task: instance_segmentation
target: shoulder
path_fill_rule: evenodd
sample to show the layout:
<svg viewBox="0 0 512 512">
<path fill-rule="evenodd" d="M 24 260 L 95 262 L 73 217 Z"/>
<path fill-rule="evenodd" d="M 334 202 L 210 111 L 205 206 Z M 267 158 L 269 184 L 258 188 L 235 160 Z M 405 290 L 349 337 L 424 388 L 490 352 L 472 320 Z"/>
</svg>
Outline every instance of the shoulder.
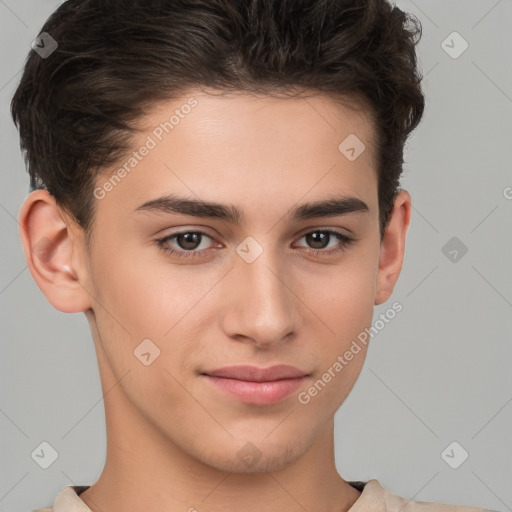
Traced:
<svg viewBox="0 0 512 512">
<path fill-rule="evenodd" d="M 366 483 L 359 498 L 348 511 L 351 512 L 363 512 L 363 510 L 371 510 L 375 512 L 477 512 L 498 512 L 488 509 L 484 509 L 465 505 L 445 504 L 436 502 L 416 501 L 408 499 L 383 488 L 377 480 L 373 479 Z"/>
</svg>

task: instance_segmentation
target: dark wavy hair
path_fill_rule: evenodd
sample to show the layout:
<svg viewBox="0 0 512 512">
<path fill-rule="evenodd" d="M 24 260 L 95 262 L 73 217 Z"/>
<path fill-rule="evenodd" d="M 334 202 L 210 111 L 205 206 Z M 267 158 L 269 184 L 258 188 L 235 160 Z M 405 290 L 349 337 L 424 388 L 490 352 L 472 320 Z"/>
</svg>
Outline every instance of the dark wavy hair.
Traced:
<svg viewBox="0 0 512 512">
<path fill-rule="evenodd" d="M 46 188 L 56 201 L 85 231 L 89 244 L 94 215 L 93 190 L 97 179 L 105 168 L 119 161 L 128 151 L 137 122 L 154 102 L 178 97 L 193 88 L 209 87 L 221 92 L 240 91 L 293 96 L 298 89 L 326 94 L 346 105 L 357 103 L 374 123 L 377 167 L 380 233 L 382 238 L 399 187 L 405 141 L 423 115 L 425 100 L 421 89 L 415 47 L 421 36 L 421 24 L 417 18 L 384 0 L 68 0 L 59 6 L 42 27 L 59 45 L 46 59 L 31 50 L 27 58 L 22 77 L 11 103 L 12 118 L 20 133 L 20 144 L 30 176 L 30 189 Z"/>
</svg>

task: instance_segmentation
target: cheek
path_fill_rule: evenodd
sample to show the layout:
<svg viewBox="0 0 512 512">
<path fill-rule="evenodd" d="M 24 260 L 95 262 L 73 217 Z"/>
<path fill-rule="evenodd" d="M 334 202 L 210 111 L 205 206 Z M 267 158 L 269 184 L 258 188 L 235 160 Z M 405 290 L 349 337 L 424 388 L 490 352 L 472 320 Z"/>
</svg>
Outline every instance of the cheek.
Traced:
<svg viewBox="0 0 512 512">
<path fill-rule="evenodd" d="M 305 301 L 314 313 L 311 317 L 312 327 L 311 335 L 319 349 L 315 351 L 319 357 L 318 372 L 312 385 L 306 389 L 303 402 L 311 400 L 311 407 L 325 407 L 333 412 L 343 401 L 352 389 L 360 374 L 366 355 L 369 341 L 365 330 L 371 326 L 375 296 L 375 283 L 378 266 L 378 246 L 368 243 L 364 249 L 348 255 L 341 264 L 334 267 L 331 272 L 308 277 L 304 285 L 304 291 L 308 290 Z"/>
<path fill-rule="evenodd" d="M 311 383 L 298 398 L 299 403 L 315 411 L 315 415 L 322 415 L 326 418 L 337 410 L 351 391 L 360 374 L 366 357 L 369 339 L 365 331 L 371 324 L 374 304 L 374 283 L 371 270 L 362 265 L 358 272 L 353 266 L 350 272 L 345 273 L 340 271 L 337 276 L 328 280 L 329 288 L 321 290 L 311 308 L 322 321 L 315 320 L 315 327 L 311 327 L 311 337 L 315 339 L 318 357 L 317 371 Z"/>
<path fill-rule="evenodd" d="M 115 374 L 119 378 L 129 371 L 134 384 L 126 383 L 127 393 L 143 407 L 147 397 L 154 401 L 160 399 L 166 402 L 179 404 L 183 398 L 187 407 L 191 406 L 177 382 L 192 372 L 191 362 L 197 362 L 198 346 L 205 337 L 205 326 L 213 326 L 215 322 L 215 309 L 212 305 L 210 293 L 223 275 L 211 271 L 201 270 L 201 266 L 174 266 L 154 257 L 145 261 L 137 261 L 138 255 L 129 256 L 127 251 L 101 282 L 101 305 L 96 308 L 99 313 L 98 323 L 100 327 L 103 345 Z M 137 356 L 154 361 L 147 366 Z"/>
<path fill-rule="evenodd" d="M 183 361 L 192 348 L 189 340 L 197 331 L 195 327 L 205 322 L 201 314 L 200 300 L 213 285 L 215 278 L 193 279 L 181 266 L 174 271 L 161 259 L 157 261 L 150 249 L 131 250 L 120 243 L 114 252 L 114 243 L 102 245 L 94 257 L 93 272 L 94 298 L 96 303 L 94 309 L 96 322 L 99 329 L 99 340 L 115 378 L 121 382 L 120 387 L 135 405 L 150 418 L 160 407 L 168 412 L 170 403 L 181 410 L 190 409 L 195 403 L 179 383 L 184 366 Z M 116 254 L 115 258 L 109 258 L 108 254 Z"/>
<path fill-rule="evenodd" d="M 315 274 L 304 273 L 303 282 L 303 290 L 308 298 L 306 302 L 317 316 L 325 322 L 329 329 L 327 331 L 337 340 L 337 344 L 347 342 L 348 338 L 355 336 L 371 323 L 376 291 L 376 282 L 378 266 L 378 249 L 367 244 L 365 248 L 348 254 L 346 258 L 327 272 L 323 270 Z"/>
<path fill-rule="evenodd" d="M 180 322 L 208 290 L 210 278 L 197 276 L 199 266 L 191 266 L 166 264 L 165 255 L 158 254 L 159 248 L 145 245 L 135 246 L 123 245 L 120 239 L 116 243 L 105 243 L 95 256 L 94 273 L 95 286 L 98 292 L 97 299 L 98 305 L 96 309 L 102 314 L 103 308 L 115 318 L 119 324 L 118 328 L 128 331 L 134 339 L 144 337 L 159 339 L 164 339 L 171 329 Z"/>
</svg>

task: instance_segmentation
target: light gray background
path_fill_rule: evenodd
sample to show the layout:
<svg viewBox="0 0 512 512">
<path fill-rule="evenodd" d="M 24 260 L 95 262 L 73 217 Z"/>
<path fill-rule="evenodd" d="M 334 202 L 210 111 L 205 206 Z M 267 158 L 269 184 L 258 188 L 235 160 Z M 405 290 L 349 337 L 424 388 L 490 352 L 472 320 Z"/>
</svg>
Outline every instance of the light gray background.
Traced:
<svg viewBox="0 0 512 512">
<path fill-rule="evenodd" d="M 405 264 L 393 297 L 375 309 L 374 321 L 398 299 L 404 310 L 373 338 L 363 371 L 355 387 L 336 415 L 336 463 L 345 480 L 378 479 L 385 488 L 410 499 L 470 505 L 504 511 L 512 509 L 512 274 L 511 270 L 512 220 L 512 193 L 511 147 L 512 105 L 512 4 L 510 0 L 402 0 L 397 6 L 420 17 L 424 33 L 418 49 L 428 103 L 424 119 L 407 144 L 404 185 L 413 197 L 413 215 L 407 243 Z M 17 215 L 28 190 L 28 179 L 8 110 L 30 43 L 59 2 L 44 0 L 0 0 L 2 62 L 0 69 L 2 184 L 0 191 L 1 256 L 0 295 L 1 328 L 0 409 L 0 510 L 5 512 L 29 510 L 52 503 L 55 496 L 65 485 L 92 484 L 101 472 L 105 454 L 105 428 L 101 387 L 91 336 L 84 314 L 66 314 L 53 309 L 39 290 L 27 268 L 18 233 Z M 32 460 L 31 452 L 44 440 L 58 450 L 58 460 L 45 471 Z M 454 440 L 470 453 L 468 458 L 457 470 L 449 467 L 440 454 Z M 455 60 L 440 45 L 455 30 L 470 44 L 467 50 Z M 443 254 L 442 247 L 455 235 L 468 247 L 468 253 L 454 263 Z"/>
</svg>

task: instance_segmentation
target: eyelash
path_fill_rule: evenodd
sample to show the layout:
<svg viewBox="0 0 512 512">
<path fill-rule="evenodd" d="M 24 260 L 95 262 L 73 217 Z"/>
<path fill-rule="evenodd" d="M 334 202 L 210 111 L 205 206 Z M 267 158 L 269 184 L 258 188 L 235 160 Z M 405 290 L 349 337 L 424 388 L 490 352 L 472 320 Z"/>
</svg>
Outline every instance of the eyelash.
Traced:
<svg viewBox="0 0 512 512">
<path fill-rule="evenodd" d="M 180 235 L 193 233 L 212 238 L 210 235 L 201 231 L 195 231 L 191 230 L 174 233 L 165 237 L 155 240 L 155 244 L 165 253 L 185 258 L 191 258 L 202 257 L 202 253 L 209 250 L 207 249 L 199 251 L 195 250 L 185 251 L 187 250 L 177 250 L 170 248 L 166 243 Z M 300 239 L 312 233 L 325 233 L 334 236 L 343 242 L 335 248 L 327 250 L 323 249 L 308 249 L 309 252 L 316 256 L 329 256 L 340 253 L 346 249 L 350 245 L 356 241 L 356 240 L 332 229 L 317 229 L 301 235 Z"/>
</svg>

